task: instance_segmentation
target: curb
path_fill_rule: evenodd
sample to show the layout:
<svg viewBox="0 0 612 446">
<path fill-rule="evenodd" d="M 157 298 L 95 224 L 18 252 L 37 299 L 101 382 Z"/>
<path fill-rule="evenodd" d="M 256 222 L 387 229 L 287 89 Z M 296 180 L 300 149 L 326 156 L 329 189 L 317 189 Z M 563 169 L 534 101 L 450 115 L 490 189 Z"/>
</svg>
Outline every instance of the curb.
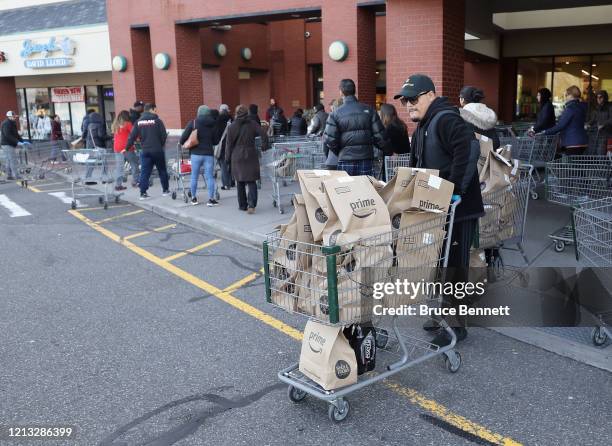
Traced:
<svg viewBox="0 0 612 446">
<path fill-rule="evenodd" d="M 525 343 L 600 369 L 612 372 L 612 347 L 608 345 L 607 347 L 599 348 L 586 346 L 585 344 L 576 342 L 570 339 L 566 339 L 531 328 L 527 327 L 513 328 L 499 327 L 490 329 L 503 335 Z"/>
</svg>

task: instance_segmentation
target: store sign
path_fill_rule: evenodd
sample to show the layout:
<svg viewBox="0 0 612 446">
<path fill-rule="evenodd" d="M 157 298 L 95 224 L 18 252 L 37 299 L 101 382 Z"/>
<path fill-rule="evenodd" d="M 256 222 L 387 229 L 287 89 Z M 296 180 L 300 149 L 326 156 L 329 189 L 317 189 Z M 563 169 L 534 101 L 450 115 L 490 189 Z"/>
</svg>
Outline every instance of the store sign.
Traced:
<svg viewBox="0 0 612 446">
<path fill-rule="evenodd" d="M 84 87 L 55 87 L 51 89 L 52 96 L 51 100 L 55 103 L 80 102 L 84 102 L 85 98 Z"/>
<path fill-rule="evenodd" d="M 52 37 L 46 42 L 42 43 L 38 43 L 28 39 L 23 42 L 22 49 L 20 53 L 21 57 L 25 59 L 24 62 L 25 67 L 33 69 L 69 67 L 74 65 L 74 60 L 70 57 L 52 57 L 54 53 L 62 52 L 64 56 L 70 56 L 74 55 L 76 48 L 76 43 L 68 37 L 64 37 L 60 39 L 56 39 L 56 37 Z M 43 58 L 29 59 L 30 56 L 39 54 Z"/>
</svg>

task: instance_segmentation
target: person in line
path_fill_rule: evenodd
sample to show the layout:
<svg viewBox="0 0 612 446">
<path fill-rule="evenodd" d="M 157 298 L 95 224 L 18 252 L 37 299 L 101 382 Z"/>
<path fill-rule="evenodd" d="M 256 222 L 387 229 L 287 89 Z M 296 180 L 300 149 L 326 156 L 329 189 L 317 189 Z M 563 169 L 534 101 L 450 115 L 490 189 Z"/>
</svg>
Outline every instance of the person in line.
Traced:
<svg viewBox="0 0 612 446">
<path fill-rule="evenodd" d="M 256 181 L 260 180 L 260 171 L 259 156 L 255 141 L 256 137 L 261 137 L 263 146 L 267 146 L 267 135 L 264 127 L 256 125 L 252 120 L 248 119 L 248 108 L 244 105 L 239 105 L 236 109 L 234 122 L 229 126 L 226 138 L 226 145 L 225 154 L 226 162 L 230 163 L 232 174 L 237 183 L 237 196 L 239 209 L 245 211 L 249 214 L 254 214 L 257 203 L 258 194 Z"/>
<path fill-rule="evenodd" d="M 23 143 L 23 140 L 19 134 L 16 122 L 17 117 L 14 112 L 9 110 L 6 114 L 6 118 L 2 123 L 0 129 L 0 145 L 7 163 L 6 170 L 7 180 L 15 180 L 20 178 L 17 168 L 16 153 L 16 149 L 19 143 Z"/>
<path fill-rule="evenodd" d="M 154 166 L 157 168 L 162 186 L 162 195 L 166 196 L 170 194 L 169 189 L 169 180 L 167 170 L 164 150 L 164 146 L 167 138 L 167 133 L 164 124 L 157 114 L 157 109 L 155 103 L 149 103 L 144 105 L 144 112 L 140 118 L 133 127 L 123 150 L 124 153 L 133 146 L 137 138 L 140 138 L 142 150 L 141 159 L 141 171 L 139 183 L 140 193 L 140 200 L 144 200 L 150 198 L 147 192 L 149 187 L 149 180 Z"/>
<path fill-rule="evenodd" d="M 554 107 L 551 101 L 552 94 L 548 88 L 540 88 L 537 93 L 536 98 L 540 106 L 540 108 L 537 114 L 536 122 L 532 130 L 535 133 L 539 133 L 553 127 L 556 122 L 554 110 Z"/>
<path fill-rule="evenodd" d="M 116 179 L 115 191 L 121 191 L 127 188 L 123 186 L 124 172 L 124 166 L 126 160 L 129 164 L 132 177 L 132 187 L 137 187 L 140 173 L 139 162 L 134 147 L 130 146 L 127 151 L 123 152 L 130 134 L 133 128 L 128 111 L 122 110 L 116 117 L 111 127 L 114 136 L 113 147 L 115 153 L 116 169 L 115 175 Z"/>
<path fill-rule="evenodd" d="M 248 118 L 257 124 L 261 126 L 261 120 L 258 114 L 258 106 L 255 104 L 250 104 L 248 107 Z"/>
<path fill-rule="evenodd" d="M 494 111 L 481 102 L 485 97 L 483 91 L 473 86 L 466 86 L 461 89 L 459 99 L 461 107 L 459 111 L 461 116 L 473 132 L 489 137 L 492 141 L 493 149 L 496 150 L 500 147 L 500 140 L 495 128 L 497 121 L 497 116 Z M 499 250 L 496 248 L 484 249 L 486 262 L 489 266 L 493 265 L 495 259 L 499 257 Z M 494 279 L 492 274 L 491 279 Z"/>
<path fill-rule="evenodd" d="M 87 130 L 88 128 L 90 115 L 96 111 L 93 109 L 88 109 L 84 118 L 81 124 L 81 132 L 82 138 L 86 140 L 87 136 Z"/>
<path fill-rule="evenodd" d="M 191 196 L 191 204 L 195 205 L 199 204 L 197 196 L 198 177 L 203 166 L 203 176 L 206 182 L 208 194 L 208 199 L 207 206 L 210 207 L 216 206 L 220 203 L 215 199 L 216 191 L 216 185 L 214 175 L 214 165 L 215 163 L 213 146 L 219 142 L 216 133 L 216 121 L 210 108 L 205 105 L 198 106 L 196 118 L 188 122 L 181 136 L 180 141 L 181 145 L 185 143 L 194 129 L 197 129 L 198 143 L 196 146 L 190 148 L 191 170 L 191 180 L 190 184 Z"/>
<path fill-rule="evenodd" d="M 288 132 L 290 136 L 299 136 L 306 135 L 307 131 L 307 123 L 303 116 L 303 110 L 299 107 L 295 112 L 293 116 L 288 123 Z"/>
<path fill-rule="evenodd" d="M 608 139 L 612 138 L 612 105 L 608 100 L 608 94 L 606 90 L 599 90 L 596 95 L 596 104 L 592 112 L 591 117 L 588 123 L 589 128 L 598 132 L 597 136 L 605 141 L 604 144 L 611 145 L 606 143 Z"/>
<path fill-rule="evenodd" d="M 384 128 L 376 111 L 368 105 L 359 102 L 355 96 L 356 89 L 354 81 L 350 79 L 342 79 L 339 86 L 343 99 L 343 105 L 329 115 L 324 134 L 324 145 L 332 152 L 338 156 L 338 170 L 344 170 L 350 175 L 373 175 L 373 162 L 374 154 L 373 145 L 382 151 L 385 145 Z"/>
<path fill-rule="evenodd" d="M 381 121 L 385 130 L 385 138 L 387 142 L 386 146 L 383 151 L 384 157 L 400 154 L 406 154 L 410 153 L 410 143 L 407 126 L 399 117 L 395 108 L 392 104 L 381 104 L 380 113 Z M 381 177 L 383 181 L 391 180 L 386 178 L 386 172 L 385 165 L 383 162 Z"/>
<path fill-rule="evenodd" d="M 272 117 L 270 124 L 271 131 L 274 136 L 281 135 L 286 135 L 288 132 L 288 122 L 284 114 L 284 111 L 280 108 L 278 108 Z"/>
<path fill-rule="evenodd" d="M 49 139 L 52 131 L 52 127 L 51 118 L 47 115 L 45 110 L 41 108 L 36 127 L 38 139 L 45 140 Z"/>
<path fill-rule="evenodd" d="M 275 98 L 270 98 L 270 107 L 266 110 L 265 119 L 267 122 L 271 123 L 271 121 L 275 114 L 280 110 L 282 110 L 277 104 Z"/>
<path fill-rule="evenodd" d="M 440 170 L 440 177 L 454 183 L 454 194 L 461 196 L 461 201 L 456 210 L 448 261 L 450 280 L 454 282 L 468 282 L 470 249 L 478 218 L 485 215 L 476 165 L 478 157 L 472 157 L 472 148 L 475 137 L 471 129 L 461 117 L 457 108 L 450 103 L 446 97 L 440 97 L 436 95 L 434 83 L 428 76 L 421 74 L 413 74 L 408 78 L 395 98 L 405 105 L 412 121 L 418 124 L 412 138 L 410 163 L 412 167 L 435 169 Z M 445 330 L 439 330 L 438 324 L 425 325 L 423 329 L 439 331 L 432 343 L 439 346 L 449 345 L 452 339 Z M 462 319 L 451 323 L 459 341 L 468 335 Z M 458 307 L 463 301 L 452 296 L 441 304 L 447 307 Z"/>
<path fill-rule="evenodd" d="M 57 159 L 63 146 L 64 137 L 63 136 L 61 124 L 61 118 L 57 115 L 51 115 L 51 133 L 50 137 L 53 144 L 52 149 L 49 160 L 53 162 L 58 160 Z M 63 154 L 61 159 L 64 159 Z"/>
<path fill-rule="evenodd" d="M 338 156 L 328 148 L 324 143 L 323 145 L 323 149 L 325 156 L 326 161 L 325 162 L 325 166 L 327 170 L 337 170 Z M 330 109 L 332 113 L 343 105 L 343 98 L 341 97 L 336 99 L 335 99 L 330 102 Z M 324 133 L 325 129 L 323 129 L 322 139 L 324 139 Z"/>
<path fill-rule="evenodd" d="M 322 136 L 324 131 L 328 115 L 325 111 L 325 108 L 323 104 L 319 103 L 314 108 L 315 113 L 307 129 L 307 135 Z"/>
<path fill-rule="evenodd" d="M 130 123 L 135 124 L 141 116 L 143 112 L 144 105 L 143 101 L 138 100 L 133 104 L 133 108 L 130 109 L 129 113 Z"/>
<path fill-rule="evenodd" d="M 566 91 L 565 96 L 566 100 L 565 109 L 561 115 L 556 125 L 541 133 L 545 135 L 551 135 L 560 134 L 560 146 L 565 153 L 569 155 L 576 155 L 581 154 L 585 151 L 588 141 L 588 137 L 585 130 L 585 125 L 587 109 L 587 104 L 581 101 L 581 90 L 576 86 L 570 86 Z"/>
<path fill-rule="evenodd" d="M 225 161 L 225 156 L 227 129 L 231 123 L 232 119 L 229 106 L 226 104 L 222 104 L 219 109 L 219 118 L 217 121 L 215 129 L 215 138 L 219 141 L 218 144 L 221 144 L 221 148 L 218 161 L 221 172 L 222 183 L 221 190 L 230 190 L 233 185 L 233 183 L 231 175 L 230 164 Z"/>
<path fill-rule="evenodd" d="M 88 149 L 97 148 L 105 148 L 107 139 L 106 124 L 100 113 L 94 111 L 88 115 L 87 119 L 86 138 L 86 146 Z"/>
</svg>

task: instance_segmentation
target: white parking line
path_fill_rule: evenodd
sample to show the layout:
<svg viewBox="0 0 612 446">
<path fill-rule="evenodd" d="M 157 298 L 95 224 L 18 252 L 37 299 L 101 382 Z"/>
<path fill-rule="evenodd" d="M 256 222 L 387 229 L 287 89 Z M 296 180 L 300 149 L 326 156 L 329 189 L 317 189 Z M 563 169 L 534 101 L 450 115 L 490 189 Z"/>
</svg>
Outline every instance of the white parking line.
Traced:
<svg viewBox="0 0 612 446">
<path fill-rule="evenodd" d="M 10 213 L 10 217 L 20 217 L 29 216 L 32 214 L 3 194 L 0 194 L 0 205 L 7 209 Z"/>
<path fill-rule="evenodd" d="M 63 203 L 67 204 L 71 204 L 72 202 L 72 197 L 68 196 L 65 192 L 50 192 L 52 193 L 48 193 L 48 195 L 55 197 L 62 201 Z M 80 200 L 76 200 L 77 206 L 78 207 L 82 207 L 82 204 L 78 201 Z"/>
</svg>

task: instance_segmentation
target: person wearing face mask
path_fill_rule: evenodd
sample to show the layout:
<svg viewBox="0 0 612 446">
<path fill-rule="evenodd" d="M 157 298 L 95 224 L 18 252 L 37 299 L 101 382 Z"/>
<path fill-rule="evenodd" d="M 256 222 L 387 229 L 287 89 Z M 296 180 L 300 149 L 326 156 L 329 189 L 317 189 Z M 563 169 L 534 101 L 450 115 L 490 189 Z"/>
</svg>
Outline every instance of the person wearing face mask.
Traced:
<svg viewBox="0 0 612 446">
<path fill-rule="evenodd" d="M 473 156 L 475 136 L 471 128 L 461 116 L 457 108 L 445 97 L 437 96 L 433 81 L 425 74 L 413 74 L 405 82 L 402 88 L 394 98 L 400 100 L 402 105 L 406 106 L 411 120 L 418 125 L 412 136 L 410 163 L 411 167 L 434 169 L 440 170 L 440 177 L 454 183 L 454 194 L 462 198 L 456 209 L 448 261 L 449 273 L 448 282 L 468 282 L 470 249 L 478 218 L 484 215 L 484 210 L 477 170 L 478 155 Z M 425 324 L 424 330 L 439 332 L 431 343 L 441 347 L 450 344 L 452 339 L 449 333 L 435 324 Z M 464 321 L 459 319 L 450 323 L 459 341 L 465 339 L 467 332 Z M 458 307 L 463 301 L 452 296 L 442 302 L 443 307 Z"/>
</svg>

